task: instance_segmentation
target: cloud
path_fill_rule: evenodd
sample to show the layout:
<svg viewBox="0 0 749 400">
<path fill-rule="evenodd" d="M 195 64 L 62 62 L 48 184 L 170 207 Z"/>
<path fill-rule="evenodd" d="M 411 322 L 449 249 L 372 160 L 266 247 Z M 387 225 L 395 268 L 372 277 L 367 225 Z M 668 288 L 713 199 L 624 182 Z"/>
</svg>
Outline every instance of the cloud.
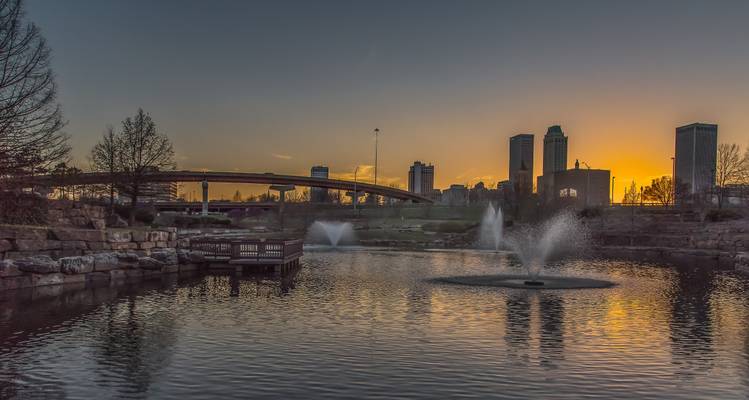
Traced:
<svg viewBox="0 0 749 400">
<path fill-rule="evenodd" d="M 286 160 L 291 160 L 293 157 L 289 155 L 273 153 L 271 153 L 272 157 L 279 159 Z"/>
<path fill-rule="evenodd" d="M 374 166 L 372 165 L 363 164 L 358 166 L 358 171 L 356 175 L 356 180 L 360 182 L 370 183 L 374 183 Z M 381 172 L 378 175 L 378 185 L 387 186 L 396 185 L 400 187 L 401 178 L 384 176 Z M 337 173 L 331 172 L 329 178 L 350 181 L 354 181 L 354 172 L 353 170 L 349 172 Z"/>
</svg>

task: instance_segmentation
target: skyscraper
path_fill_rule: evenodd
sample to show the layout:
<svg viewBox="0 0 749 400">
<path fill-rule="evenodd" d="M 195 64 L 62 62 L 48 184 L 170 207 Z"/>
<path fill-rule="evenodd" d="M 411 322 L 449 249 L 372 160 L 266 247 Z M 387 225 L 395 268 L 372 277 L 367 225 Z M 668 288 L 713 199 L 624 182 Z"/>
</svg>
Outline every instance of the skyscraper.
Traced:
<svg viewBox="0 0 749 400">
<path fill-rule="evenodd" d="M 704 194 L 711 190 L 715 181 L 717 152 L 717 136 L 718 126 L 714 124 L 695 123 L 676 128 L 675 143 L 675 161 L 674 170 L 677 187 L 684 185 L 684 189 L 691 194 Z"/>
<path fill-rule="evenodd" d="M 310 202 L 321 203 L 329 201 L 328 190 L 324 188 L 312 187 L 310 190 Z M 326 166 L 313 166 L 311 169 L 311 177 L 324 178 L 328 179 L 329 173 L 329 168 Z"/>
<path fill-rule="evenodd" d="M 567 158 L 568 138 L 564 134 L 560 126 L 558 125 L 554 125 L 549 127 L 544 138 L 543 163 L 543 175 L 566 170 L 567 168 Z"/>
<path fill-rule="evenodd" d="M 520 184 L 526 186 L 530 182 L 530 188 L 523 189 L 532 191 L 533 169 L 534 145 L 534 134 L 518 134 L 510 138 L 509 179 L 514 187 Z"/>
<path fill-rule="evenodd" d="M 408 181 L 408 188 L 409 192 L 420 194 L 427 196 L 432 194 L 434 187 L 434 165 L 427 165 L 416 160 L 409 170 Z"/>
</svg>

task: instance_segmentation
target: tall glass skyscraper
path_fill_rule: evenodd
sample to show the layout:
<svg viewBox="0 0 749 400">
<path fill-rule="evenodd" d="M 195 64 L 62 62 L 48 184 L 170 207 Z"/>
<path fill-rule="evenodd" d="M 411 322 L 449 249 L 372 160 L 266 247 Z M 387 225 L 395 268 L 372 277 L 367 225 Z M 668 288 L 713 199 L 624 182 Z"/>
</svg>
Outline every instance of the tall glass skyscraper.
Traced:
<svg viewBox="0 0 749 400">
<path fill-rule="evenodd" d="M 543 163 L 543 175 L 551 174 L 555 172 L 564 171 L 567 169 L 567 158 L 568 138 L 564 134 L 560 126 L 558 125 L 554 125 L 549 127 L 544 138 Z"/>
<path fill-rule="evenodd" d="M 675 143 L 675 159 L 674 172 L 677 185 L 684 185 L 689 194 L 706 194 L 712 189 L 715 182 L 716 173 L 717 143 L 718 125 L 712 124 L 694 123 L 689 125 L 676 128 Z"/>
</svg>

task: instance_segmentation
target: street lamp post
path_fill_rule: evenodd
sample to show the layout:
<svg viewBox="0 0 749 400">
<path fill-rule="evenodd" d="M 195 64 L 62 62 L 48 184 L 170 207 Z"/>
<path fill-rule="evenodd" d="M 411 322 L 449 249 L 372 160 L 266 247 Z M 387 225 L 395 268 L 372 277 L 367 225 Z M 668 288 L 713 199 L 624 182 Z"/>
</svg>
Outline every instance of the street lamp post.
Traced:
<svg viewBox="0 0 749 400">
<path fill-rule="evenodd" d="M 613 205 L 615 201 L 614 198 L 615 189 L 614 191 L 615 184 L 615 176 L 612 176 L 611 193 L 611 205 Z"/>
<path fill-rule="evenodd" d="M 357 190 L 357 176 L 359 168 L 358 164 L 354 172 L 354 189 L 352 199 L 354 214 L 358 213 L 357 212 L 358 193 Z"/>
<path fill-rule="evenodd" d="M 374 180 L 374 184 L 377 185 L 378 167 L 378 139 L 379 129 L 375 127 L 374 131 L 375 135 L 375 161 Z"/>
<path fill-rule="evenodd" d="M 671 187 L 672 195 L 672 202 L 675 206 L 676 198 L 676 191 L 675 170 L 675 157 L 671 157 L 672 163 L 672 177 L 671 181 L 672 189 Z"/>
</svg>

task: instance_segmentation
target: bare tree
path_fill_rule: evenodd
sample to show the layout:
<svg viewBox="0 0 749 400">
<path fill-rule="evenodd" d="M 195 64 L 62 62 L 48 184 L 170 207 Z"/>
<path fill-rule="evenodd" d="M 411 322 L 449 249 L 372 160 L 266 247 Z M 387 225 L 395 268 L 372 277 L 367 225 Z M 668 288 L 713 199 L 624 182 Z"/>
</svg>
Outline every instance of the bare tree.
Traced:
<svg viewBox="0 0 749 400">
<path fill-rule="evenodd" d="M 637 188 L 636 182 L 633 180 L 629 188 L 625 188 L 624 196 L 622 202 L 623 204 L 634 205 L 638 204 L 641 200 L 640 195 Z"/>
<path fill-rule="evenodd" d="M 671 177 L 669 176 L 664 176 L 659 178 L 653 179 L 650 186 L 645 187 L 642 195 L 645 200 L 654 201 L 664 206 L 667 206 L 673 204 L 674 198 L 674 189 Z"/>
<path fill-rule="evenodd" d="M 37 26 L 32 23 L 23 22 L 23 9 L 21 0 L 0 0 L 0 176 L 25 175 L 48 171 L 51 166 L 68 160 L 70 148 L 67 142 L 68 136 L 60 131 L 64 125 L 60 106 L 56 101 L 56 87 L 50 65 L 51 53 Z"/>
<path fill-rule="evenodd" d="M 114 210 L 114 198 L 117 182 L 118 174 L 122 171 L 119 164 L 120 142 L 112 126 L 107 126 L 106 130 L 100 142 L 95 145 L 91 151 L 90 158 L 92 171 L 107 173 L 109 177 L 108 190 L 109 188 L 109 199 L 110 215 Z"/>
<path fill-rule="evenodd" d="M 122 178 L 118 185 L 121 191 L 131 198 L 131 206 L 135 207 L 139 196 L 143 189 L 144 179 L 147 174 L 164 169 L 171 169 L 175 167 L 173 146 L 167 136 L 159 134 L 150 115 L 139 109 L 134 117 L 125 119 L 122 124 L 122 132 L 118 135 L 117 145 L 119 150 L 118 163 Z"/>
<path fill-rule="evenodd" d="M 728 190 L 728 185 L 744 183 L 746 178 L 749 167 L 749 154 L 742 156 L 740 148 L 737 144 L 729 144 L 723 143 L 718 146 L 716 172 L 716 181 L 718 201 L 719 208 L 721 209 Z"/>
</svg>

